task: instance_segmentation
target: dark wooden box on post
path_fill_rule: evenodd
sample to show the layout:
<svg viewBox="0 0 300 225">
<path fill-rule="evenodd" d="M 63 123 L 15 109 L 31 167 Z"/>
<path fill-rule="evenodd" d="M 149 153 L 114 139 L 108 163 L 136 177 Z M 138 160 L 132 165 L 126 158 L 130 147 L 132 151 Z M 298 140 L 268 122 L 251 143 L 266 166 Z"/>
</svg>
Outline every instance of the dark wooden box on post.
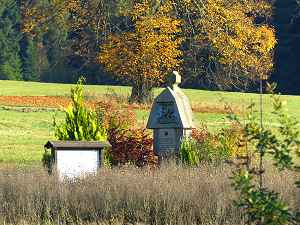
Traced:
<svg viewBox="0 0 300 225">
<path fill-rule="evenodd" d="M 96 173 L 98 169 L 101 165 L 102 153 L 103 149 L 111 146 L 108 142 L 90 141 L 49 141 L 44 145 L 45 149 L 51 149 L 50 159 L 52 159 L 48 163 L 49 170 L 52 171 L 52 168 L 56 168 L 58 173 L 59 177 L 64 178 L 62 177 L 74 178 L 79 177 L 86 174 Z"/>
</svg>

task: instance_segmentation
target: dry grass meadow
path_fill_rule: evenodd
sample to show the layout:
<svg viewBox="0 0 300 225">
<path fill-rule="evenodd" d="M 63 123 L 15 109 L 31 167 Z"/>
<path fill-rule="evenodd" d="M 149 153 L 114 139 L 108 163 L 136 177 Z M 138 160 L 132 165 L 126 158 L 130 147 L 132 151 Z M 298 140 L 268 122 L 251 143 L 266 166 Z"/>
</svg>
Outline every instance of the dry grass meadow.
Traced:
<svg viewBox="0 0 300 225">
<path fill-rule="evenodd" d="M 185 168 L 171 163 L 162 166 L 158 169 L 137 169 L 129 166 L 116 169 L 101 169 L 96 176 L 91 176 L 81 180 L 60 182 L 54 175 L 50 176 L 41 168 L 17 168 L 9 166 L 2 166 L 0 170 L 0 224 L 10 225 L 53 224 L 157 224 L 171 225 L 180 224 L 223 225 L 227 224 L 234 225 L 244 224 L 242 213 L 233 203 L 237 196 L 230 184 L 231 169 L 227 166 L 203 166 L 199 168 Z M 292 173 L 279 173 L 272 166 L 268 166 L 265 178 L 266 184 L 271 188 L 281 193 L 284 199 L 294 208 L 300 209 L 300 191 L 295 188 L 293 184 L 296 178 Z"/>
</svg>

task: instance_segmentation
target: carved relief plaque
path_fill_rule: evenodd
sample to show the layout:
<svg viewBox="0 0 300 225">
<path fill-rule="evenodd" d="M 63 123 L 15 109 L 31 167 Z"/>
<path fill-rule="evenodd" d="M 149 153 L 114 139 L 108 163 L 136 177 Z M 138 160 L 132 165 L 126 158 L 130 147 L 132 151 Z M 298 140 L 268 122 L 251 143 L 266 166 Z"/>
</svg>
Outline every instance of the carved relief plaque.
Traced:
<svg viewBox="0 0 300 225">
<path fill-rule="evenodd" d="M 160 102 L 158 103 L 159 107 L 159 115 L 158 122 L 161 124 L 167 124 L 174 123 L 176 124 L 178 120 L 175 111 L 175 107 L 173 102 Z"/>
</svg>

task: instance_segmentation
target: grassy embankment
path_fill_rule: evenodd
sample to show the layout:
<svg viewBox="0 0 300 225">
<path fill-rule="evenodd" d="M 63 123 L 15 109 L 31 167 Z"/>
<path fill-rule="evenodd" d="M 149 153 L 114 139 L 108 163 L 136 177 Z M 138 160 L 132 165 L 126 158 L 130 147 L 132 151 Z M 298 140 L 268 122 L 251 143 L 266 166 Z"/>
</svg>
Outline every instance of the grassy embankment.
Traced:
<svg viewBox="0 0 300 225">
<path fill-rule="evenodd" d="M 53 139 L 52 119 L 54 115 L 62 119 L 62 112 L 52 107 L 39 106 L 28 103 L 24 104 L 20 101 L 16 103 L 11 102 L 11 96 L 60 96 L 64 97 L 69 96 L 70 89 L 72 85 L 66 84 L 50 84 L 29 82 L 11 81 L 0 81 L 0 163 L 36 164 L 41 158 L 43 151 L 43 144 L 48 140 Z M 214 130 L 226 125 L 226 109 L 223 108 L 227 104 L 237 113 L 242 114 L 246 111 L 246 107 L 252 102 L 256 104 L 259 100 L 259 96 L 255 94 L 238 93 L 211 91 L 185 89 L 184 91 L 189 98 L 193 108 L 195 124 L 199 126 L 203 123 L 207 125 L 209 129 Z M 89 85 L 85 87 L 86 95 L 89 99 L 100 100 L 109 96 L 115 96 L 125 99 L 130 95 L 130 87 L 104 86 Z M 300 113 L 300 96 L 281 96 L 287 102 L 290 114 L 297 117 Z M 264 116 L 266 124 L 272 124 L 271 106 L 270 96 L 264 95 Z M 149 110 L 136 108 L 138 120 L 144 125 L 147 121 Z M 163 89 L 156 89 L 155 93 L 156 95 Z"/>
</svg>

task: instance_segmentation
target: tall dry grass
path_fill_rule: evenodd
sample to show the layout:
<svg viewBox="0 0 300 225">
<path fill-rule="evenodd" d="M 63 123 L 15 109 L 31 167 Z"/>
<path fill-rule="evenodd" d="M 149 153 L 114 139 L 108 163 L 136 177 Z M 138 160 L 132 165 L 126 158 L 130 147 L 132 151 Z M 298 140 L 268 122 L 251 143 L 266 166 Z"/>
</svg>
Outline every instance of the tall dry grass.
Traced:
<svg viewBox="0 0 300 225">
<path fill-rule="evenodd" d="M 242 214 L 231 202 L 238 197 L 231 187 L 229 178 L 231 174 L 230 168 L 223 166 L 216 167 L 210 166 L 203 166 L 197 169 L 185 168 L 172 164 L 162 165 L 160 169 L 153 170 L 147 169 L 138 169 L 130 167 L 125 167 L 117 169 L 101 169 L 97 176 L 91 176 L 84 179 L 70 182 L 61 182 L 54 176 L 50 176 L 41 168 L 20 169 L 14 168 L 0 168 L 0 224 L 114 224 L 200 224 L 207 225 L 244 224 Z M 280 174 L 271 168 L 269 168 L 270 173 L 266 174 L 265 179 L 270 187 L 282 193 L 284 199 L 290 203 L 293 207 L 300 208 L 299 200 L 300 192 L 292 186 L 295 179 L 294 174 L 286 173 Z"/>
</svg>

